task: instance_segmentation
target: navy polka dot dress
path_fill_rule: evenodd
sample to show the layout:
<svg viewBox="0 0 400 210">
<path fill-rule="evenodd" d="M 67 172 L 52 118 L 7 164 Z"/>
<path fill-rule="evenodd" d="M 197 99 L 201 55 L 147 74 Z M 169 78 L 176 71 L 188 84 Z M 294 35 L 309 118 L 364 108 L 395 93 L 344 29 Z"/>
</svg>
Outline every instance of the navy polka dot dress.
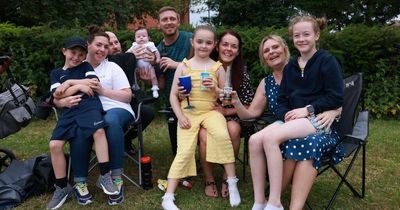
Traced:
<svg viewBox="0 0 400 210">
<path fill-rule="evenodd" d="M 298 161 L 309 160 L 313 160 L 313 164 L 314 168 L 319 169 L 322 164 L 322 157 L 328 154 L 331 158 L 333 164 L 336 164 L 342 161 L 344 156 L 344 150 L 341 144 L 335 151 L 331 151 L 336 144 L 336 143 L 340 138 L 337 132 L 333 128 L 330 134 L 321 133 L 323 134 L 316 134 L 310 135 L 304 138 L 292 139 L 286 142 L 281 145 L 281 151 L 284 161 L 289 159 Z M 268 101 L 268 107 L 271 112 L 275 114 L 277 106 L 277 100 L 279 93 L 279 86 L 276 82 L 272 74 L 265 77 L 265 89 L 266 97 Z"/>
</svg>

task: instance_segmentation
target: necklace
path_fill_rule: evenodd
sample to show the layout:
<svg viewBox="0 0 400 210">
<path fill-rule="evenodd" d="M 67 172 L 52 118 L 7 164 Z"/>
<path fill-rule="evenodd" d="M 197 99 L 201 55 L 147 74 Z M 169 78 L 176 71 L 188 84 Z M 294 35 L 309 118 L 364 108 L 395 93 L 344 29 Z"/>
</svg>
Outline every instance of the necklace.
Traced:
<svg viewBox="0 0 400 210">
<path fill-rule="evenodd" d="M 307 61 L 303 62 L 303 60 L 302 62 L 300 58 L 302 57 L 298 57 L 297 61 L 301 72 L 301 76 L 303 79 L 304 75 L 304 70 L 307 63 Z"/>
</svg>

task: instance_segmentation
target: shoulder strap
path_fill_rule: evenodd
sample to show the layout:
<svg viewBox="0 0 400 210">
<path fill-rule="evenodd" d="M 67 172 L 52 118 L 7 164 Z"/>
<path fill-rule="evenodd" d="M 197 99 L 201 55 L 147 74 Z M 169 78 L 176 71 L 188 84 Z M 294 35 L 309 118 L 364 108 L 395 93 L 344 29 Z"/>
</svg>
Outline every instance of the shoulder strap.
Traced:
<svg viewBox="0 0 400 210">
<path fill-rule="evenodd" d="M 211 68 L 210 70 L 213 71 L 217 71 L 218 69 L 222 64 L 221 62 L 217 61 Z"/>
</svg>

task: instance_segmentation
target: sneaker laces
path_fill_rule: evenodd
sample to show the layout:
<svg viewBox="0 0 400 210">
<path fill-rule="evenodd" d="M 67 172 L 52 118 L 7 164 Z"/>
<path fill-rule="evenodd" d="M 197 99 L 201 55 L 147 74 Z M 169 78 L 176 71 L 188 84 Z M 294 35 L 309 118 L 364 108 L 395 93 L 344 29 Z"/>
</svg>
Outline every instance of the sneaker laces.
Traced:
<svg viewBox="0 0 400 210">
<path fill-rule="evenodd" d="M 88 187 L 87 189 L 87 184 L 85 183 L 79 182 L 81 183 L 78 183 L 76 184 L 76 188 L 78 191 L 80 195 L 85 195 L 89 194 Z"/>
</svg>

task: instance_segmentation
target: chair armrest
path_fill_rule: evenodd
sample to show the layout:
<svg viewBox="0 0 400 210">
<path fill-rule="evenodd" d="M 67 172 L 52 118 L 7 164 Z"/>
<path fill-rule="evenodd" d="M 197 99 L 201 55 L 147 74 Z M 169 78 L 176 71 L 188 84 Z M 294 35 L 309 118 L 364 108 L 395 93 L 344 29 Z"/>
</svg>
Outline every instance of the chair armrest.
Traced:
<svg viewBox="0 0 400 210">
<path fill-rule="evenodd" d="M 367 141 L 368 134 L 369 130 L 369 115 L 368 111 L 360 111 L 357 118 L 355 125 L 354 125 L 352 134 L 347 136 L 353 138 L 358 139 L 363 142 Z"/>
</svg>

